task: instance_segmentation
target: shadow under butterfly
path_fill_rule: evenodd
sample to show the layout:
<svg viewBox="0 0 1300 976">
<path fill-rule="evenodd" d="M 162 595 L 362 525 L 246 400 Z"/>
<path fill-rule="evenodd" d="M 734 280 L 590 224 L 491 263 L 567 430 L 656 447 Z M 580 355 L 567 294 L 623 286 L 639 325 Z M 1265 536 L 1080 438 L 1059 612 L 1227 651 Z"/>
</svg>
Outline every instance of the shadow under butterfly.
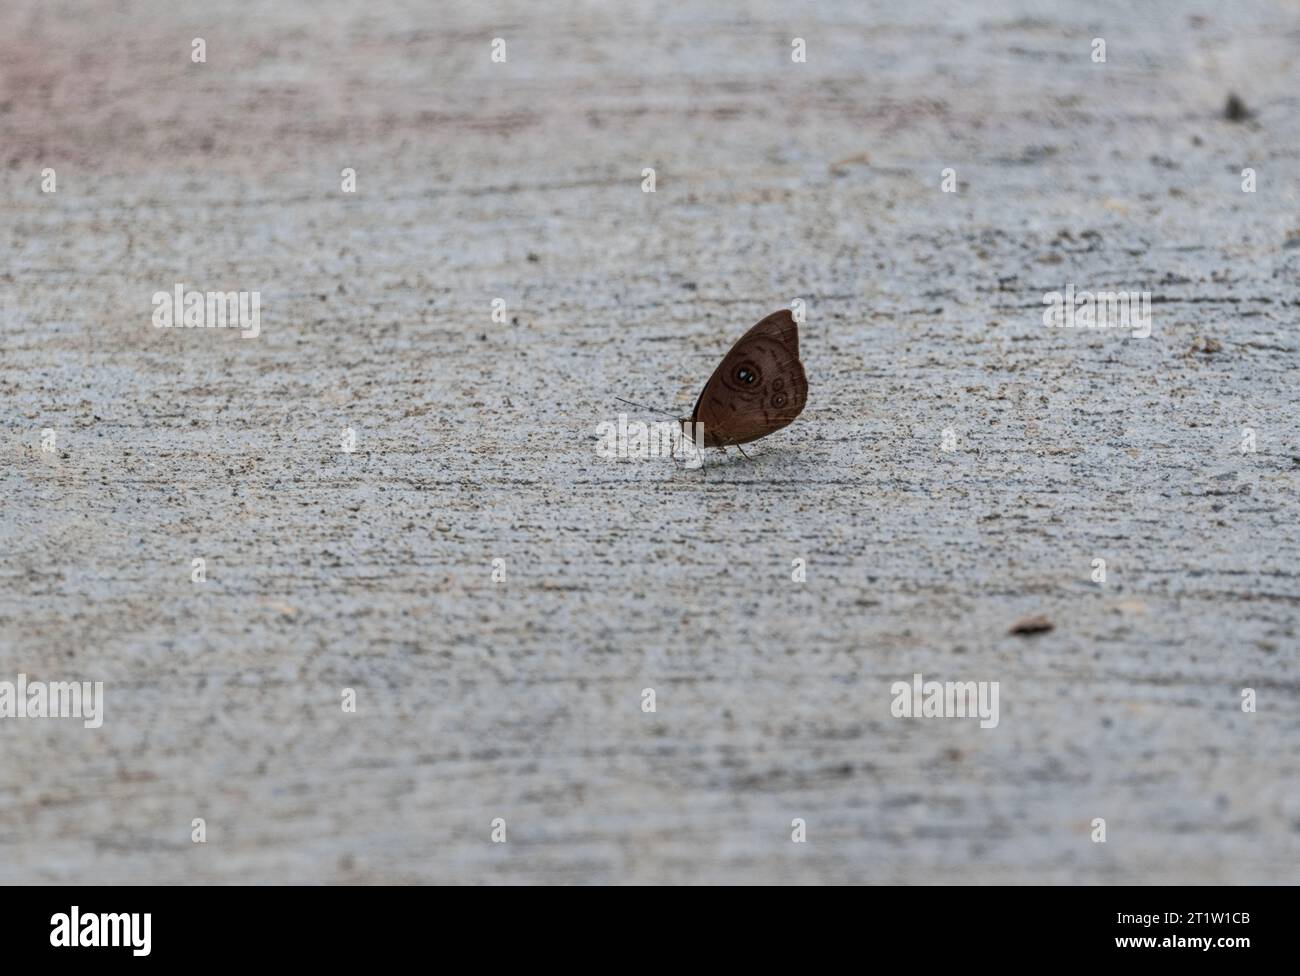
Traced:
<svg viewBox="0 0 1300 976">
<path fill-rule="evenodd" d="M 803 366 L 799 359 L 797 324 L 789 310 L 781 310 L 765 317 L 745 333 L 730 349 L 704 386 L 689 416 L 677 418 L 687 436 L 703 447 L 725 448 L 740 445 L 762 438 L 790 424 L 803 410 L 807 402 L 808 384 Z M 649 409 L 653 409 L 618 397 L 621 402 Z"/>
</svg>

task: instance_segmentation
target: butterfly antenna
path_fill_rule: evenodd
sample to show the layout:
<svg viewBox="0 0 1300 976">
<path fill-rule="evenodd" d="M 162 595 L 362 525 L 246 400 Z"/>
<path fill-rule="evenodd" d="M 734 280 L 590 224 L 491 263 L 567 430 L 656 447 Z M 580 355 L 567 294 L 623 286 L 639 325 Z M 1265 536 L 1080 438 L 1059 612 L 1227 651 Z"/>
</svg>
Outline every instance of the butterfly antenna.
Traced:
<svg viewBox="0 0 1300 976">
<path fill-rule="evenodd" d="M 631 401 L 621 397 L 615 397 L 616 400 L 654 413 L 658 413 L 676 419 L 680 419 L 675 412 L 662 409 Z"/>
</svg>

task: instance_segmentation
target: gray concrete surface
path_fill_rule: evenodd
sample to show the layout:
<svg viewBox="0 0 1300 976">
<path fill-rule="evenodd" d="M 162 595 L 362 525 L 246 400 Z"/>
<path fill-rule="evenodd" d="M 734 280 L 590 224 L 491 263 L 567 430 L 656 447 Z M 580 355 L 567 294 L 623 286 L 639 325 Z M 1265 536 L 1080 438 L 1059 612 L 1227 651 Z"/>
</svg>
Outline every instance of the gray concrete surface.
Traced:
<svg viewBox="0 0 1300 976">
<path fill-rule="evenodd" d="M 13 0 L 0 7 L 0 405 L 0 680 L 103 680 L 106 721 L 0 718 L 0 881 L 8 883 L 1293 883 L 1300 881 L 1298 371 L 1300 3 L 716 4 L 74 3 Z M 801 296 L 809 307 L 801 344 L 812 396 L 801 419 L 741 457 L 714 455 L 704 470 L 595 456 L 595 425 L 618 416 L 617 395 L 686 408 L 728 345 L 753 321 Z M 150 295 L 174 286 L 261 291 L 261 336 L 152 328 Z M 1152 337 L 1045 329 L 1042 295 L 1066 287 L 1151 291 Z M 919 671 L 928 679 L 999 681 L 1001 723 L 892 717 L 890 685 Z M 1051 632 L 1016 637 L 1014 622 L 1048 615 Z M 1230 91 L 1255 114 L 1225 120 Z M 357 193 L 339 192 L 342 168 L 357 170 Z M 1091 62 L 1092 37 L 1107 39 L 1107 63 Z M 191 38 L 207 41 L 207 63 L 191 63 Z M 807 40 L 807 63 L 791 62 L 791 38 Z M 491 38 L 507 40 L 505 64 L 490 61 Z"/>
</svg>

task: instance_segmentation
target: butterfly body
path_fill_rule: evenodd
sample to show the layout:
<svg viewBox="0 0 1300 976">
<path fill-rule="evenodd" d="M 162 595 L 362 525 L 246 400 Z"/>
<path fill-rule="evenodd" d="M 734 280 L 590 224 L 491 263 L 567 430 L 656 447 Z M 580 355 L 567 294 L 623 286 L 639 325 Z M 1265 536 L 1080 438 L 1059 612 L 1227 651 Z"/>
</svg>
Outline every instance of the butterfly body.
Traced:
<svg viewBox="0 0 1300 976">
<path fill-rule="evenodd" d="M 799 360 L 797 324 L 789 310 L 782 310 L 766 317 L 745 333 L 728 352 L 703 388 L 689 417 L 680 420 L 688 436 L 692 436 L 697 423 L 703 427 L 704 447 L 723 447 L 748 443 L 787 426 L 799 415 L 807 401 L 808 385 L 803 367 Z"/>
</svg>

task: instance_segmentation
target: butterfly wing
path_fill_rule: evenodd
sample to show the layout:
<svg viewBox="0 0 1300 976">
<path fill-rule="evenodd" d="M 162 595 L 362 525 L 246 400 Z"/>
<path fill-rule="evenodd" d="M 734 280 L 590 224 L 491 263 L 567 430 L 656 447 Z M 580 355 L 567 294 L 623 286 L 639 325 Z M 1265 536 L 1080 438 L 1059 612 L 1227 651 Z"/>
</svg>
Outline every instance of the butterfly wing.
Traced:
<svg viewBox="0 0 1300 976">
<path fill-rule="evenodd" d="M 806 405 L 808 387 L 805 372 L 799 360 L 797 324 L 789 310 L 782 310 L 766 317 L 745 333 L 728 352 L 703 388 L 692 412 L 691 422 L 704 424 L 704 446 L 715 447 L 747 443 L 780 429 L 794 420 Z"/>
</svg>

